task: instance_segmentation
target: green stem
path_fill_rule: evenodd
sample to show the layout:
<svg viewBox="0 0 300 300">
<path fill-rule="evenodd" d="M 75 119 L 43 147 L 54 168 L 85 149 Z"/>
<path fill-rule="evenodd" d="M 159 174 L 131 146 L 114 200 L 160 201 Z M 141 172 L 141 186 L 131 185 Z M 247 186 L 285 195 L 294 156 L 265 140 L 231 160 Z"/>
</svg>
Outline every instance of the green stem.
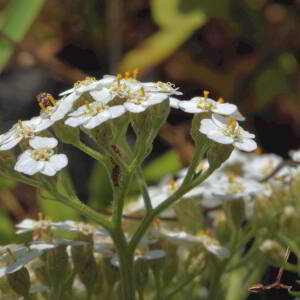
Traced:
<svg viewBox="0 0 300 300">
<path fill-rule="evenodd" d="M 189 276 L 183 281 L 172 291 L 164 297 L 164 300 L 172 299 L 173 296 L 179 292 L 188 285 L 193 282 L 194 279 L 201 275 L 203 270 L 206 266 L 204 266 L 204 267 L 201 271 L 201 273 L 193 274 L 192 274 Z"/>
<path fill-rule="evenodd" d="M 59 193 L 54 189 L 53 188 L 49 191 L 54 194 L 55 198 L 66 205 L 76 210 L 80 213 L 86 217 L 91 221 L 93 221 L 105 228 L 108 232 L 112 233 L 112 223 L 109 221 L 104 217 L 78 200 L 77 198 L 73 197 L 68 198 Z"/>
<path fill-rule="evenodd" d="M 212 174 L 215 169 L 216 168 L 209 168 L 208 170 L 191 182 L 189 184 L 185 185 L 182 184 L 176 192 L 169 197 L 153 210 L 147 215 L 145 217 L 135 233 L 134 234 L 129 244 L 131 251 L 133 251 L 136 247 L 153 220 L 163 211 L 171 205 L 189 191 L 193 188 L 201 183 Z"/>
<path fill-rule="evenodd" d="M 133 176 L 133 173 L 124 173 L 122 177 L 120 184 L 120 187 L 115 187 L 114 190 L 113 212 L 112 218 L 113 226 L 117 229 L 121 228 L 122 218 L 124 203 L 125 198 L 129 188 L 129 184 Z"/>
<path fill-rule="evenodd" d="M 79 149 L 95 159 L 95 160 L 99 161 L 103 161 L 105 158 L 102 154 L 85 145 L 85 144 L 80 141 L 77 142 L 73 144 L 73 145 Z"/>
<path fill-rule="evenodd" d="M 191 163 L 188 169 L 188 171 L 184 179 L 183 184 L 185 184 L 189 182 L 194 174 L 200 160 L 202 160 L 209 146 L 209 144 L 205 144 L 201 146 L 203 147 L 196 147 Z"/>
<path fill-rule="evenodd" d="M 137 178 L 141 193 L 143 197 L 144 202 L 147 213 L 151 212 L 153 209 L 150 197 L 148 192 L 148 188 L 143 173 L 140 166 L 137 168 L 137 172 L 136 174 Z"/>
<path fill-rule="evenodd" d="M 117 251 L 119 259 L 120 267 L 120 279 L 122 295 L 122 300 L 135 300 L 135 281 L 134 277 L 133 256 L 133 252 L 130 251 L 124 233 L 120 230 L 114 230 L 112 237 L 114 241 Z"/>
</svg>

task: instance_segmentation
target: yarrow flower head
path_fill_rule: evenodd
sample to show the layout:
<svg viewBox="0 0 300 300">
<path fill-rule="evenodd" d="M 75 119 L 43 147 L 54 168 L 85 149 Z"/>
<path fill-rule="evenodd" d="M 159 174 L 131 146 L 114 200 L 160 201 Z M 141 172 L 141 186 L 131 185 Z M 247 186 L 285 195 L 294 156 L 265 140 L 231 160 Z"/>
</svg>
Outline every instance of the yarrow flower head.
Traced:
<svg viewBox="0 0 300 300">
<path fill-rule="evenodd" d="M 70 118 L 69 117 L 64 123 L 72 127 L 77 127 L 81 125 L 87 129 L 91 129 L 96 127 L 100 125 L 107 120 L 116 118 L 120 116 L 126 112 L 125 108 L 121 105 L 109 106 L 97 101 L 92 103 L 87 104 L 80 107 L 75 111 L 69 114 Z"/>
<path fill-rule="evenodd" d="M 14 169 L 19 172 L 29 175 L 33 175 L 37 173 L 41 173 L 49 176 L 53 176 L 60 170 L 66 166 L 68 162 L 67 156 L 63 154 L 55 154 L 53 149 L 57 146 L 58 142 L 55 138 L 35 137 L 29 141 L 30 146 L 34 149 L 29 149 L 24 152 L 19 156 Z"/>
<path fill-rule="evenodd" d="M 235 118 L 229 117 L 224 117 L 216 114 L 212 114 L 212 119 L 204 119 L 201 121 L 200 132 L 206 135 L 210 139 L 218 143 L 225 144 L 231 144 L 235 147 L 241 150 L 249 152 L 254 150 L 258 147 L 254 140 L 255 135 L 248 132 L 241 128 Z"/>
</svg>

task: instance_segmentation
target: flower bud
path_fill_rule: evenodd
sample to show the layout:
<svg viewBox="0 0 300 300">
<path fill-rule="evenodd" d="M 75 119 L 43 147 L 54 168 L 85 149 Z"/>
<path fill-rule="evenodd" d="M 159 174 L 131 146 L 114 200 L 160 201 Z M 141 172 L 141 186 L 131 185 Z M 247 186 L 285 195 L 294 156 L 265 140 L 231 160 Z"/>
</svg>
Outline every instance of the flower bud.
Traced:
<svg viewBox="0 0 300 300">
<path fill-rule="evenodd" d="M 71 249 L 71 255 L 75 270 L 80 273 L 86 266 L 90 261 L 92 255 L 93 257 L 93 239 L 92 235 L 81 235 L 79 240 L 87 242 L 85 245 L 73 247 Z"/>
<path fill-rule="evenodd" d="M 53 288 L 58 289 L 63 285 L 67 277 L 68 271 L 70 271 L 70 268 L 68 259 L 68 255 L 66 251 L 66 246 L 59 246 L 59 247 L 49 250 L 46 255 L 46 270 L 48 277 L 48 279 Z"/>
<path fill-rule="evenodd" d="M 91 294 L 94 289 L 95 285 L 97 281 L 97 277 L 98 273 L 97 266 L 95 259 L 93 255 L 90 255 L 84 266 L 78 273 L 80 281 L 83 283 L 86 288 L 86 290 Z"/>
<path fill-rule="evenodd" d="M 28 297 L 31 283 L 30 282 L 30 277 L 27 268 L 23 267 L 21 269 L 13 273 L 8 274 L 6 275 L 9 283 L 12 289 L 18 294 L 26 298 Z"/>
<path fill-rule="evenodd" d="M 215 168 L 219 168 L 222 164 L 224 162 L 229 158 L 234 148 L 232 145 L 219 144 L 219 143 L 212 142 L 207 152 L 207 158 L 209 162 L 210 167 Z"/>
<path fill-rule="evenodd" d="M 290 234 L 297 235 L 299 234 L 299 215 L 297 211 L 294 207 L 289 205 L 290 206 L 285 206 L 283 212 L 282 216 L 280 218 L 280 228 L 285 232 Z"/>
<path fill-rule="evenodd" d="M 265 255 L 266 253 L 267 258 L 271 260 L 271 262 L 277 266 L 283 265 L 285 262 L 285 250 L 277 241 L 266 239 L 260 247 L 260 249 Z"/>
</svg>

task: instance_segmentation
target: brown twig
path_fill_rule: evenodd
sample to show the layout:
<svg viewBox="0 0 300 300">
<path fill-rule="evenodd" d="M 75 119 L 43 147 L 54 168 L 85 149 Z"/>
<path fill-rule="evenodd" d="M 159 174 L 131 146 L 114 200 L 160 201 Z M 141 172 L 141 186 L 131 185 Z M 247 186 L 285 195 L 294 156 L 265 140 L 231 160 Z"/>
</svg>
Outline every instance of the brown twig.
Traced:
<svg viewBox="0 0 300 300">
<path fill-rule="evenodd" d="M 282 276 L 285 268 L 281 267 L 278 272 L 276 279 L 273 283 L 268 285 L 264 285 L 260 283 L 254 285 L 248 288 L 249 293 L 250 292 L 257 293 L 262 292 L 262 291 L 276 288 L 277 289 L 287 289 L 288 291 L 291 290 L 292 286 L 286 285 L 281 283 Z M 287 248 L 284 259 L 285 263 L 287 262 L 290 254 L 290 250 L 291 249 Z"/>
</svg>

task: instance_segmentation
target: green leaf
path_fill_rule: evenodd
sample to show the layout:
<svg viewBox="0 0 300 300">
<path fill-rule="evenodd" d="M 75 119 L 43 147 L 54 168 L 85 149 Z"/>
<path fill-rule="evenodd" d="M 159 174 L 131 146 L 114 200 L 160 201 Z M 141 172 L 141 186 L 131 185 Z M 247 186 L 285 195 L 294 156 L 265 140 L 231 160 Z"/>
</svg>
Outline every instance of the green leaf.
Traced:
<svg viewBox="0 0 300 300">
<path fill-rule="evenodd" d="M 180 170 L 181 166 L 180 158 L 176 150 L 170 150 L 159 157 L 155 159 L 144 168 L 144 172 L 146 180 L 149 181 L 157 181 L 161 179 L 166 175 L 171 173 L 175 173 Z"/>
<path fill-rule="evenodd" d="M 42 7 L 46 0 L 11 0 L 6 7 L 4 14 L 6 18 L 5 22 L 3 22 L 0 29 L 2 33 L 15 42 L 18 42 L 22 40 L 32 24 L 35 19 L 38 15 Z M 0 37 L 0 73 L 4 69 L 14 51 L 14 46 L 8 41 Z"/>
</svg>

